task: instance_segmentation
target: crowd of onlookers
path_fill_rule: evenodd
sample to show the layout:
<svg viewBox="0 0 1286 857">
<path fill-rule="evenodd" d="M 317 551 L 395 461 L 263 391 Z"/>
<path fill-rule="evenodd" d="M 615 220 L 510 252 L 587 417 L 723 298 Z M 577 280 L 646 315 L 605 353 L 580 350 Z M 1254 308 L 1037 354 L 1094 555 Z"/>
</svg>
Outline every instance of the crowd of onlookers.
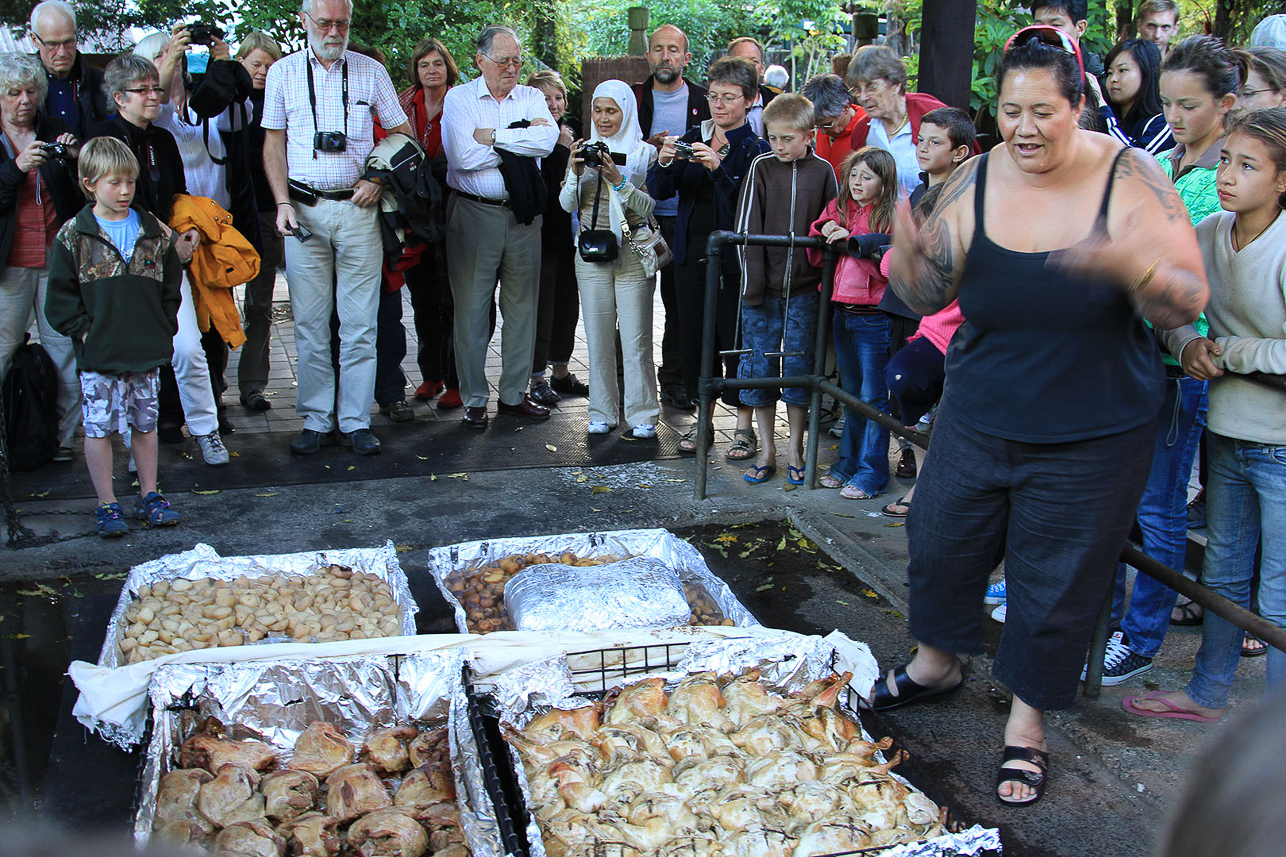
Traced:
<svg viewBox="0 0 1286 857">
<path fill-rule="evenodd" d="M 818 319 L 828 319 L 841 388 L 934 437 L 932 460 L 908 444 L 890 456 L 890 431 L 850 408 L 837 428 L 838 458 L 818 482 L 851 500 L 879 497 L 895 474 L 919 483 L 882 512 L 909 519 L 912 631 L 921 642 L 914 659 L 878 682 L 870 704 L 885 709 L 944 694 L 962 683 L 957 655 L 981 646 L 977 601 L 995 604 L 1006 627 L 993 672 L 1015 692 L 997 796 L 1006 804 L 1032 803 L 1046 786 L 1043 710 L 1071 705 L 1094 617 L 1115 573 L 1116 596 L 1103 682 L 1116 685 L 1149 671 L 1170 624 L 1205 624 L 1192 680 L 1184 690 L 1125 699 L 1132 715 L 1213 722 L 1221 718 L 1238 658 L 1264 654 L 1265 644 L 1141 574 L 1128 601 L 1119 551 L 1136 521 L 1149 556 L 1183 569 L 1194 460 L 1204 489 L 1193 508 L 1206 524 L 1205 585 L 1286 627 L 1286 551 L 1278 541 L 1286 500 L 1286 410 L 1282 392 L 1253 377 L 1286 373 L 1286 15 L 1267 18 L 1243 50 L 1202 34 L 1179 39 L 1173 0 L 1144 0 L 1136 31 L 1101 58 L 1083 53 L 1086 0 L 1039 0 L 1000 60 L 995 143 L 984 155 L 972 116 L 910 88 L 906 63 L 887 46 L 867 45 L 791 93 L 767 84 L 764 45 L 741 37 L 695 81 L 687 35 L 669 23 L 650 33 L 646 81 L 599 81 L 579 122 L 558 71 L 531 72 L 517 32 L 497 25 L 478 33 L 471 82 L 442 41 L 428 37 L 415 48 L 400 92 L 379 54 L 351 44 L 349 0 L 304 0 L 300 15 L 308 46 L 286 56 L 268 35 L 250 32 L 233 55 L 217 29 L 186 25 L 150 36 L 99 72 L 78 53 L 74 11 L 60 0 L 46 0 L 31 15 L 37 56 L 0 55 L 0 355 L 6 365 L 33 323 L 60 377 L 56 459 L 69 462 L 79 424 L 104 537 L 129 532 L 112 487 L 112 434 L 124 434 L 141 487 L 133 512 L 152 526 L 179 521 L 157 488 L 157 444 L 192 437 L 209 465 L 226 465 L 228 348 L 242 348 L 236 377 L 241 407 L 265 411 L 273 281 L 284 260 L 298 351 L 296 410 L 304 424 L 290 451 L 305 456 L 334 441 L 364 456 L 381 450 L 369 424 L 373 404 L 395 422 L 416 419 L 414 400 L 462 409 L 465 428 L 486 430 L 493 385 L 499 412 L 542 421 L 563 396 L 588 396 L 588 434 L 654 439 L 662 407 L 694 411 L 703 364 L 725 378 L 763 379 L 812 373 Z M 809 396 L 802 388 L 723 390 L 738 419 L 726 456 L 756 485 L 777 477 L 776 402 L 786 402 L 785 481 L 802 485 Z M 711 255 L 706 240 L 716 231 L 821 238 L 838 250 L 829 307 L 821 304 L 822 251 L 754 244 Z M 401 287 L 412 304 L 420 381 L 408 401 Z M 578 323 L 588 344 L 586 381 L 568 371 Z M 209 65 L 196 83 L 187 67 L 190 44 L 208 45 Z M 498 378 L 485 373 L 498 313 L 503 319 Z M 1286 652 L 1268 654 L 1268 685 L 1286 683 Z M 665 315 L 657 365 L 652 312 L 658 286 Z M 717 301 L 706 315 L 708 266 L 718 265 Z M 694 426 L 678 443 L 689 454 L 701 445 Z M 989 584 L 1003 558 L 1006 580 Z"/>
</svg>

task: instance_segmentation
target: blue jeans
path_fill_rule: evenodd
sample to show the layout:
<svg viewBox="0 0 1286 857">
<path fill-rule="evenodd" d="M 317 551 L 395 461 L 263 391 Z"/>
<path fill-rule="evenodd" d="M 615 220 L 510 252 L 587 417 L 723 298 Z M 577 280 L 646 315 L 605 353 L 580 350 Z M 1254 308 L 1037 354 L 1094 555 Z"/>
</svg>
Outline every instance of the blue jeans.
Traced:
<svg viewBox="0 0 1286 857">
<path fill-rule="evenodd" d="M 1151 471 L 1136 513 L 1143 539 L 1143 553 L 1165 565 L 1180 571 L 1184 570 L 1187 542 L 1187 485 L 1205 419 L 1207 404 L 1207 382 L 1185 377 L 1166 380 L 1166 393 L 1158 424 Z M 1136 578 L 1128 610 L 1121 624 L 1133 653 L 1149 658 L 1155 657 L 1165 637 L 1177 593 L 1141 572 Z M 1117 569 L 1113 618 L 1120 617 L 1125 595 L 1125 563 L 1119 563 Z"/>
<path fill-rule="evenodd" d="M 820 297 L 815 291 L 804 294 L 792 294 L 789 299 L 766 296 L 760 306 L 742 306 L 742 347 L 751 351 L 740 356 L 737 378 L 766 378 L 812 374 Z M 777 390 L 759 388 L 739 390 L 741 404 L 752 407 L 764 407 L 774 404 L 778 398 Z M 811 394 L 803 387 L 783 388 L 779 397 L 788 404 L 808 407 Z M 798 356 L 768 357 L 765 352 L 799 352 Z"/>
<path fill-rule="evenodd" d="M 1262 539 L 1259 597 L 1260 616 L 1280 627 L 1286 627 L 1286 446 L 1271 446 L 1233 439 L 1209 432 L 1207 436 L 1208 465 L 1206 483 L 1208 542 L 1201 576 L 1206 587 L 1249 609 L 1255 556 Z M 1227 708 L 1232 680 L 1239 661 L 1244 631 L 1207 611 L 1193 675 L 1185 691 L 1194 702 L 1209 708 Z M 1286 682 L 1286 654 L 1270 646 L 1267 657 L 1267 692 Z"/>
<path fill-rule="evenodd" d="M 889 393 L 885 379 L 890 335 L 890 321 L 886 314 L 857 315 L 836 310 L 834 314 L 834 341 L 841 388 L 882 411 L 889 411 Z M 883 493 L 889 481 L 889 430 L 846 407 L 845 427 L 839 445 L 839 458 L 830 468 L 830 475 L 873 496 Z"/>
</svg>

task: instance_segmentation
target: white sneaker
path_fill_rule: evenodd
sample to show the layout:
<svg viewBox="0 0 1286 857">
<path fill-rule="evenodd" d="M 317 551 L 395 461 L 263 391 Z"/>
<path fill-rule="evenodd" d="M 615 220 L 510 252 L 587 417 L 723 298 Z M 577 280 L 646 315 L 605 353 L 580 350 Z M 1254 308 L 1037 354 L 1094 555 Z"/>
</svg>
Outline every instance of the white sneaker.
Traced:
<svg viewBox="0 0 1286 857">
<path fill-rule="evenodd" d="M 230 456 L 217 431 L 204 435 L 193 436 L 200 448 L 205 461 L 210 466 L 218 467 L 229 464 Z"/>
<path fill-rule="evenodd" d="M 606 435 L 612 430 L 612 426 L 608 423 L 603 421 L 590 421 L 588 428 L 588 434 L 595 435 Z"/>
<path fill-rule="evenodd" d="M 651 439 L 656 437 L 656 429 L 654 424 L 640 424 L 635 426 L 631 430 L 631 436 L 636 439 Z"/>
<path fill-rule="evenodd" d="M 846 418 L 842 416 L 829 430 L 830 436 L 837 438 L 841 438 L 843 435 Z"/>
<path fill-rule="evenodd" d="M 991 618 L 996 621 L 1003 624 L 1006 620 L 1007 608 L 1007 604 L 1001 604 L 994 609 L 991 614 Z"/>
</svg>

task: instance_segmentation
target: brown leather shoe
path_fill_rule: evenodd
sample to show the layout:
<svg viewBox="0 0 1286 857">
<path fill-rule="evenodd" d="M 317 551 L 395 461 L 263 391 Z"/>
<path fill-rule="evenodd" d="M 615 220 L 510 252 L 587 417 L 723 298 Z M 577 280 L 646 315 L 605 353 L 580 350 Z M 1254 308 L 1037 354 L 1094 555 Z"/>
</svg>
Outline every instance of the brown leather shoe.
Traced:
<svg viewBox="0 0 1286 857">
<path fill-rule="evenodd" d="M 464 413 L 463 421 L 466 427 L 473 429 L 482 430 L 487 428 L 489 420 L 486 406 L 480 407 L 466 407 Z"/>
<path fill-rule="evenodd" d="M 503 402 L 498 402 L 498 411 L 540 420 L 547 419 L 550 414 L 550 410 L 534 402 L 528 395 L 524 394 L 522 401 L 518 404 L 510 405 Z"/>
</svg>

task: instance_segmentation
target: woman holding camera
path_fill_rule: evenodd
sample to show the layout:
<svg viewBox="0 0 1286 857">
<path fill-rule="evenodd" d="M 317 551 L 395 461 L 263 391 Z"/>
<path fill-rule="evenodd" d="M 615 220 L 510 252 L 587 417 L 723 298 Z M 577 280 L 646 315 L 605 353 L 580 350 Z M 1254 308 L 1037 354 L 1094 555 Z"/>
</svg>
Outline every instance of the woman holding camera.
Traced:
<svg viewBox="0 0 1286 857">
<path fill-rule="evenodd" d="M 71 461 L 72 437 L 80 419 L 80 389 L 70 340 L 52 329 L 46 321 L 44 307 L 47 276 L 47 250 L 59 228 L 83 206 L 84 198 L 77 188 L 74 161 L 80 147 L 62 119 L 45 115 L 41 108 L 46 99 L 47 75 L 37 58 L 7 53 L 0 56 L 0 207 L 0 327 L 0 377 L 7 373 L 12 356 L 24 340 L 34 308 L 40 340 L 59 370 L 59 428 L 54 461 Z"/>
<path fill-rule="evenodd" d="M 689 397 L 695 400 L 702 359 L 703 318 L 705 309 L 705 248 L 708 237 L 713 231 L 733 229 L 741 181 L 754 158 L 771 150 L 747 122 L 747 110 L 758 95 L 758 73 L 750 60 L 726 56 L 713 63 L 708 70 L 708 94 L 712 118 L 687 132 L 682 138 L 668 137 L 648 175 L 648 186 L 656 200 L 679 196 L 679 209 L 673 248 L 684 379 Z M 725 252 L 721 257 L 722 282 L 718 297 L 716 350 L 735 350 L 741 279 L 737 253 Z M 746 461 L 757 454 L 757 438 L 753 429 L 753 409 L 742 405 L 735 389 L 724 392 L 723 401 L 737 411 L 737 425 L 727 460 Z M 738 354 L 723 358 L 724 378 L 736 378 L 739 361 Z M 679 441 L 680 452 L 696 453 L 695 426 Z"/>
<path fill-rule="evenodd" d="M 576 256 L 575 267 L 588 348 L 590 434 L 607 434 L 616 426 L 620 413 L 617 373 L 615 334 L 619 325 L 625 384 L 624 416 L 631 428 L 627 436 L 639 439 L 653 438 L 659 412 L 653 355 L 652 316 L 654 277 L 646 272 L 640 256 L 630 244 L 631 235 L 636 242 L 648 228 L 654 201 L 643 188 L 655 151 L 644 139 L 637 119 L 635 98 L 629 86 L 621 80 L 609 80 L 597 85 L 592 102 L 590 141 L 574 141 L 571 147 L 568 171 L 559 195 L 563 210 L 579 213 L 581 231 L 611 232 L 598 240 L 617 249 L 614 260 L 587 261 L 584 249 Z"/>
</svg>

